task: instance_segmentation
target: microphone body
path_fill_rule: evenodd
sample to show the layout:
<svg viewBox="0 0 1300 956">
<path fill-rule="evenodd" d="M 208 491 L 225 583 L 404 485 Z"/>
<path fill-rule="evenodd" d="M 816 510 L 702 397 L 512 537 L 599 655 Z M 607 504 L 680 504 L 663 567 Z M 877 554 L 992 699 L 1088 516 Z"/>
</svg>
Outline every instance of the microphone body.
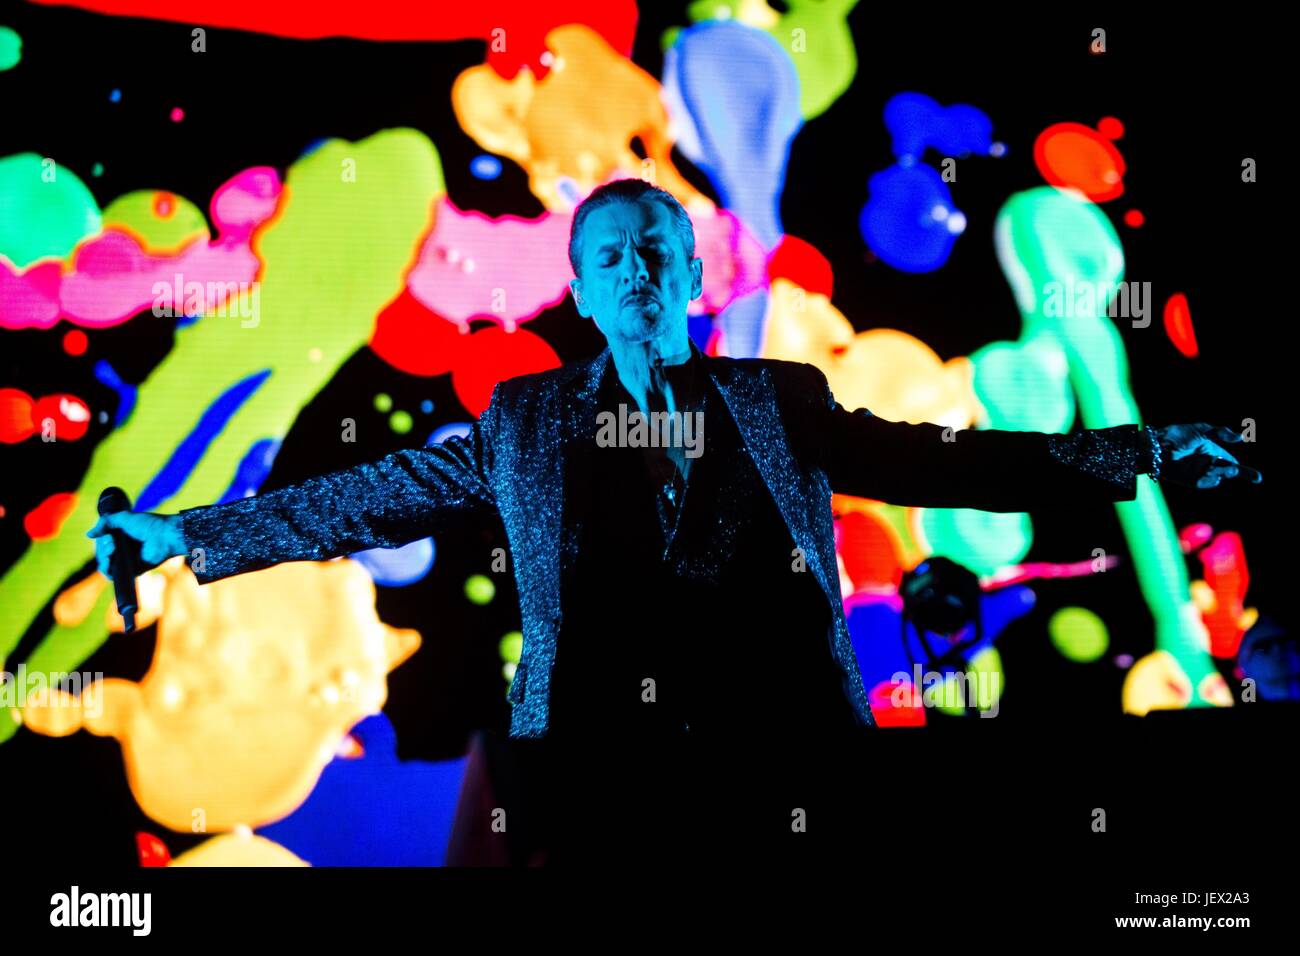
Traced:
<svg viewBox="0 0 1300 956">
<path fill-rule="evenodd" d="M 114 542 L 114 551 L 110 563 L 110 576 L 113 583 L 117 607 L 123 619 L 125 632 L 129 633 L 135 630 L 135 619 L 139 606 L 135 580 L 141 565 L 141 543 L 118 529 L 110 532 Z M 101 517 L 113 513 L 131 511 L 130 499 L 121 488 L 114 486 L 103 489 L 98 500 L 98 513 Z"/>
</svg>

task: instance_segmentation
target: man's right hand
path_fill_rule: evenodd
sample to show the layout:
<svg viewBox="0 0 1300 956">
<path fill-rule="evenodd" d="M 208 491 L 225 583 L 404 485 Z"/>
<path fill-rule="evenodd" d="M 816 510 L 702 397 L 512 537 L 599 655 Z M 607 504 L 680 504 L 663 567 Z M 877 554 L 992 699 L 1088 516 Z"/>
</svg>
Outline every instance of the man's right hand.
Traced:
<svg viewBox="0 0 1300 956">
<path fill-rule="evenodd" d="M 182 533 L 180 515 L 166 515 L 153 513 L 121 511 L 102 516 L 86 535 L 95 540 L 97 566 L 100 572 L 109 577 L 110 562 L 114 551 L 114 541 L 111 531 L 119 531 L 141 543 L 142 571 L 152 568 L 173 556 L 186 554 L 187 549 Z"/>
</svg>

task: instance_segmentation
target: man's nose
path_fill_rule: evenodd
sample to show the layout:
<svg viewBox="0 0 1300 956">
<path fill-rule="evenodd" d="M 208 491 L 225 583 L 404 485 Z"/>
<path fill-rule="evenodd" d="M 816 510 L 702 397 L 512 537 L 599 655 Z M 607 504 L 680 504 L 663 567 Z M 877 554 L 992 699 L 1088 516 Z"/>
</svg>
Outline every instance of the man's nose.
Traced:
<svg viewBox="0 0 1300 956">
<path fill-rule="evenodd" d="M 625 284 L 634 287 L 638 287 L 649 279 L 648 265 L 647 260 L 634 248 L 626 260 L 630 268 L 625 272 L 624 279 Z"/>
</svg>

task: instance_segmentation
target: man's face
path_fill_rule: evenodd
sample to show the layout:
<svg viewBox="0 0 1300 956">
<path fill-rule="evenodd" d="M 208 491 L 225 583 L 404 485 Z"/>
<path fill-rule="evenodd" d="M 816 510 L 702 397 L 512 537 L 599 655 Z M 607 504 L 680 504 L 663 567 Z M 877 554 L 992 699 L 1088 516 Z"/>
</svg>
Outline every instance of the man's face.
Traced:
<svg viewBox="0 0 1300 956">
<path fill-rule="evenodd" d="M 595 211 L 583 222 L 581 276 L 570 283 L 579 314 L 593 319 L 606 338 L 631 343 L 645 342 L 671 333 L 679 324 L 685 328 L 689 301 L 702 295 L 702 259 L 688 259 L 668 209 L 661 202 L 651 201 L 616 202 Z"/>
</svg>

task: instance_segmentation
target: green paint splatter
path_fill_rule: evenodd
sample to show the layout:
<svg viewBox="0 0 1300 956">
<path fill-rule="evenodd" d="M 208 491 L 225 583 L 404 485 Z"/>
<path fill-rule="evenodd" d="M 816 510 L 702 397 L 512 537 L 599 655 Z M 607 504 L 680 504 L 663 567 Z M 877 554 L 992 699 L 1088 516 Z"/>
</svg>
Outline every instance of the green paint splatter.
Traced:
<svg viewBox="0 0 1300 956">
<path fill-rule="evenodd" d="M 0 71 L 5 71 L 11 69 L 19 63 L 21 59 L 22 40 L 18 33 L 11 28 L 0 26 Z"/>
<path fill-rule="evenodd" d="M 1106 214 L 1098 206 L 1076 194 L 1047 186 L 1014 194 L 999 212 L 995 226 L 995 240 L 1000 263 L 1011 285 L 1023 320 L 1022 347 L 1050 350 L 1054 345 L 1063 361 L 1059 369 L 1076 398 L 1083 427 L 1096 428 L 1142 422 L 1129 379 L 1129 366 L 1117 322 L 1107 315 L 1108 299 L 1100 296 L 1091 315 L 1075 312 L 1067 317 L 1048 314 L 1049 290 L 1057 283 L 1093 283 L 1113 290 L 1123 279 L 1125 263 L 1122 245 Z M 1145 476 L 1138 476 L 1136 500 L 1114 503 L 1133 562 L 1141 592 L 1156 622 L 1155 645 L 1175 657 L 1196 690 L 1193 706 L 1207 706 L 1203 681 L 1217 670 L 1204 644 L 1204 624 L 1191 597 L 1186 564 L 1171 517 L 1159 487 Z M 1004 408 L 997 411 L 1014 428 L 1030 428 L 1019 418 L 1021 410 Z M 1030 364 L 1041 363 L 1041 357 L 1030 357 Z"/>
<path fill-rule="evenodd" d="M 390 427 L 395 433 L 404 434 L 410 432 L 413 426 L 413 421 L 411 416 L 407 411 L 400 410 L 393 413 L 389 420 Z"/>
<path fill-rule="evenodd" d="M 100 211 L 92 193 L 70 169 L 49 158 L 43 158 L 34 153 L 22 153 L 0 158 L 0 252 L 21 270 L 43 258 L 65 259 L 79 242 L 100 232 L 102 221 Z"/>
<path fill-rule="evenodd" d="M 78 491 L 78 504 L 56 537 L 34 543 L 0 580 L 0 661 L 4 661 L 60 583 L 88 565 L 94 546 L 83 534 L 94 522 L 98 491 L 109 484 L 122 486 L 134 497 L 158 471 L 191 428 L 195 414 L 233 383 L 269 366 L 273 373 L 217 437 L 182 489 L 158 509 L 170 512 L 219 500 L 247 449 L 264 437 L 285 435 L 301 409 L 369 338 L 376 314 L 400 292 L 413 254 L 430 227 L 430 209 L 446 189 L 438 154 L 426 136 L 412 129 L 385 130 L 355 145 L 334 139 L 290 166 L 282 209 L 260 236 L 257 248 L 262 260 L 259 324 L 245 328 L 238 319 L 210 315 L 181 330 L 171 353 L 141 387 L 135 415 L 99 445 Z M 27 667 L 54 672 L 75 670 L 107 639 L 103 614 L 113 594 L 110 587 L 80 625 L 53 627 L 34 650 Z M 368 174 L 345 184 L 338 175 L 343 158 L 354 158 Z M 0 718 L 0 742 L 16 730 L 14 722 Z M 310 360 L 304 338 L 320 350 L 319 362 Z"/>
<path fill-rule="evenodd" d="M 1083 607 L 1065 607 L 1053 614 L 1048 623 L 1049 635 L 1054 646 L 1068 660 L 1083 663 L 1093 662 L 1105 654 L 1109 644 L 1109 638 L 1105 623 L 1093 612 Z"/>
<path fill-rule="evenodd" d="M 943 555 L 981 575 L 988 575 L 1002 566 L 1019 562 L 1027 554 L 1032 543 L 1032 523 L 1028 515 L 1021 513 L 998 513 L 969 509 L 925 509 L 921 515 L 921 527 L 932 553 Z"/>
<path fill-rule="evenodd" d="M 125 226 L 138 236 L 149 250 L 173 250 L 197 238 L 211 239 L 205 215 L 197 205 L 184 197 L 169 193 L 173 212 L 166 218 L 159 217 L 153 210 L 158 190 L 136 190 L 116 198 L 105 207 L 103 214 L 104 225 Z"/>
<path fill-rule="evenodd" d="M 495 595 L 495 585 L 491 578 L 485 575 L 477 574 L 469 577 L 466 581 L 464 590 L 468 600 L 477 605 L 484 605 L 491 602 Z"/>
<path fill-rule="evenodd" d="M 518 664 L 521 656 L 523 640 L 522 631 L 511 631 L 504 635 L 499 642 L 499 653 L 504 662 Z"/>
</svg>

